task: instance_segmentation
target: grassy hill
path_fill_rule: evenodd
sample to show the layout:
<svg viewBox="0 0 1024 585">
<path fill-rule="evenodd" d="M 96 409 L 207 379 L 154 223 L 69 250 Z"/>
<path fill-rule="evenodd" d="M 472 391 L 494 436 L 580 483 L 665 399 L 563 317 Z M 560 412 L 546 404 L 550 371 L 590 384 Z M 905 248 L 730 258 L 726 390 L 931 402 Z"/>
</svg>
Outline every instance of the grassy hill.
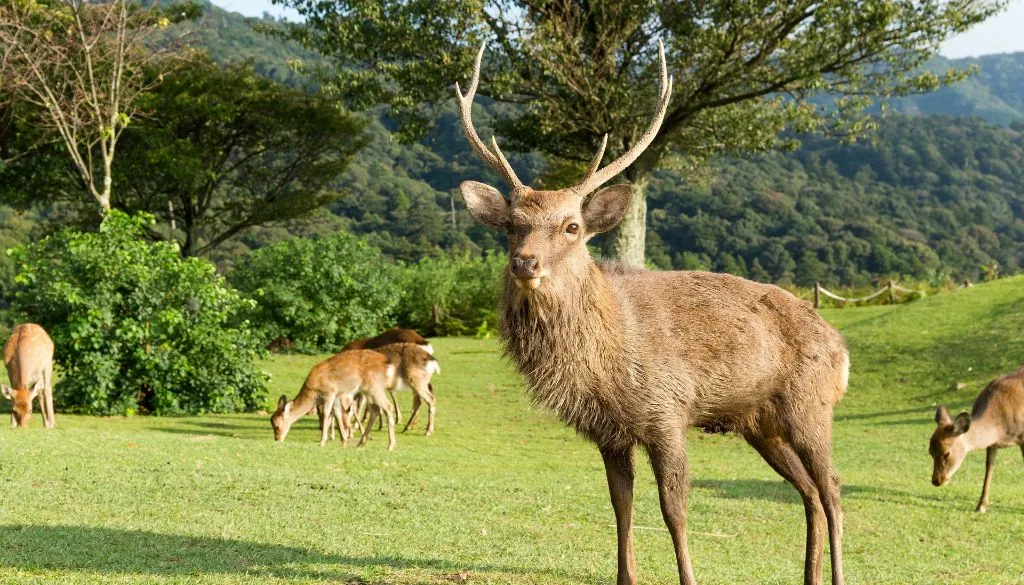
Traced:
<svg viewBox="0 0 1024 585">
<path fill-rule="evenodd" d="M 319 447 L 312 417 L 300 422 L 284 444 L 274 444 L 266 415 L 167 419 L 58 416 L 58 429 L 46 433 L 36 419 L 28 431 L 0 429 L 0 467 L 9 504 L 0 511 L 0 583 L 264 583 L 437 584 L 458 582 L 464 570 L 469 583 L 536 584 L 607 583 L 614 573 L 613 520 L 598 452 L 548 414 L 534 409 L 491 340 L 437 339 L 434 344 L 443 367 L 435 382 L 440 402 L 436 435 L 402 434 L 392 454 L 378 433 L 366 448 Z M 1019 529 L 1024 512 L 1024 467 L 1017 449 L 1004 450 L 994 482 L 989 513 L 973 513 L 982 477 L 984 454 L 973 453 L 947 488 L 932 488 L 927 444 L 937 403 L 965 410 L 987 380 L 1024 362 L 1024 278 L 1011 278 L 898 306 L 826 311 L 848 340 L 853 364 L 849 391 L 835 412 L 835 459 L 844 484 L 846 571 L 850 583 L 990 585 L 1016 583 L 1020 580 Z M 800 500 L 739 437 L 690 433 L 693 488 L 690 506 L 690 544 L 698 579 L 705 584 L 801 582 L 804 522 Z M 677 582 L 668 534 L 664 531 L 652 477 L 641 455 L 635 524 L 641 581 L 664 585 Z M 290 356 L 265 363 L 274 376 L 268 407 L 279 393 L 294 394 L 315 358 Z M 968 383 L 966 391 L 947 390 L 954 380 Z"/>
</svg>

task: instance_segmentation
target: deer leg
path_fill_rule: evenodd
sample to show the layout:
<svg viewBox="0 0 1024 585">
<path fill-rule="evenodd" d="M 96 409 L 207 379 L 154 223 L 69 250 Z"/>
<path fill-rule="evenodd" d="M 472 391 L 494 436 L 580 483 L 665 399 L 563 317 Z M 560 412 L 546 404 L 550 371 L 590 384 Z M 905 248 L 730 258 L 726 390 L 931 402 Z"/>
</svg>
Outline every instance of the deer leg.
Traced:
<svg viewBox="0 0 1024 585">
<path fill-rule="evenodd" d="M 696 585 L 688 550 L 686 531 L 686 509 L 689 484 L 685 437 L 681 435 L 665 440 L 663 444 L 649 445 L 648 450 L 656 481 L 658 485 L 661 510 L 664 520 L 673 540 L 681 585 Z"/>
<path fill-rule="evenodd" d="M 400 423 L 401 419 L 401 412 L 400 408 L 399 403 L 393 390 L 388 389 L 388 394 L 392 403 L 393 403 L 395 414 L 395 420 L 396 424 Z"/>
<path fill-rule="evenodd" d="M 365 445 L 369 437 L 369 433 L 375 420 L 379 414 L 379 410 L 375 405 L 369 404 L 367 405 L 368 421 L 365 427 L 363 428 L 358 446 L 361 447 Z"/>
<path fill-rule="evenodd" d="M 422 400 L 418 394 L 414 393 L 413 398 L 413 406 L 408 420 L 402 432 L 405 432 L 414 426 L 418 416 L 419 411 L 422 405 Z"/>
<path fill-rule="evenodd" d="M 991 446 L 986 449 L 986 466 L 981 497 L 975 511 L 982 513 L 986 511 L 989 500 L 989 491 L 996 461 L 998 451 L 996 446 Z"/>
<path fill-rule="evenodd" d="M 388 451 L 393 451 L 396 445 L 395 430 L 395 415 L 392 409 L 392 405 L 386 397 L 382 396 L 383 402 L 384 415 L 387 417 L 387 421 L 389 441 Z"/>
<path fill-rule="evenodd" d="M 744 437 L 773 469 L 799 492 L 804 504 L 806 520 L 805 568 L 804 579 L 805 585 L 822 585 L 822 565 L 824 545 L 825 519 L 817 488 L 793 448 L 780 437 L 764 437 L 749 433 Z"/>
<path fill-rule="evenodd" d="M 320 414 L 321 430 L 321 435 L 320 446 L 322 447 L 327 443 L 329 432 L 333 425 L 333 408 L 335 397 L 329 395 L 322 405 L 322 409 Z"/>
<path fill-rule="evenodd" d="M 830 547 L 830 556 L 833 585 L 844 585 L 845 581 L 842 566 L 842 526 L 843 518 L 840 500 L 840 481 L 831 463 L 831 432 L 811 438 L 804 438 L 803 442 L 795 446 L 801 461 L 816 485 L 827 522 Z"/>
<path fill-rule="evenodd" d="M 431 435 L 434 431 L 436 408 L 436 403 L 435 398 L 429 389 L 428 384 L 421 381 L 414 386 L 415 396 L 428 405 L 428 421 L 425 436 Z"/>
<path fill-rule="evenodd" d="M 55 424 L 54 408 L 52 388 L 52 369 L 48 367 L 43 370 L 43 378 L 44 386 L 41 394 L 45 397 L 45 403 L 42 408 L 44 416 L 44 426 L 49 429 L 54 428 Z"/>
<path fill-rule="evenodd" d="M 600 448 L 605 467 L 610 496 L 616 519 L 618 560 L 617 567 L 617 585 L 637 585 L 636 561 L 632 535 L 632 513 L 634 476 L 633 449 L 619 450 Z"/>
</svg>

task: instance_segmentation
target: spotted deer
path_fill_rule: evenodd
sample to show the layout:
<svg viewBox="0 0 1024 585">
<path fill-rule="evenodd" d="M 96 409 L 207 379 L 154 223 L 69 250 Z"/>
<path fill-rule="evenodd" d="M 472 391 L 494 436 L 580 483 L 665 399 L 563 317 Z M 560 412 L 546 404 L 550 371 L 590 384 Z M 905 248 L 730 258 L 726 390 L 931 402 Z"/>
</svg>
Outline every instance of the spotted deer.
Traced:
<svg viewBox="0 0 1024 585">
<path fill-rule="evenodd" d="M 962 412 L 954 419 L 945 406 L 938 406 L 935 418 L 937 425 L 929 443 L 929 452 L 933 459 L 932 483 L 936 486 L 944 486 L 959 468 L 970 451 L 986 448 L 986 464 L 981 497 L 975 510 L 979 512 L 986 512 L 989 501 L 989 493 L 998 449 L 1018 445 L 1024 454 L 1024 366 L 1011 373 L 993 380 L 987 385 L 974 401 L 970 414 Z"/>
<path fill-rule="evenodd" d="M 603 168 L 606 134 L 581 183 L 561 190 L 535 190 L 521 183 L 493 137 L 488 148 L 473 127 L 471 109 L 479 79 L 483 47 L 477 55 L 466 94 L 455 84 L 463 131 L 474 151 L 509 184 L 508 197 L 492 186 L 470 180 L 459 187 L 471 215 L 484 226 L 507 233 L 509 265 L 503 279 L 499 329 L 504 345 L 537 403 L 549 408 L 597 446 L 603 459 L 617 527 L 619 585 L 637 584 L 632 530 L 634 447 L 647 450 L 658 486 L 662 514 L 673 541 L 681 584 L 695 584 L 686 538 L 688 479 L 686 427 L 738 432 L 803 498 L 807 529 L 804 583 L 821 584 L 825 527 L 830 541 L 832 583 L 843 584 L 841 487 L 832 463 L 832 410 L 847 388 L 849 357 L 843 338 L 805 302 L 778 287 L 723 274 L 690 271 L 656 272 L 592 259 L 585 244 L 618 224 L 629 207 L 633 189 L 628 185 L 602 186 L 633 163 L 656 138 L 673 90 L 660 45 L 660 92 L 649 127 L 642 135 L 624 138 L 625 153 Z"/>
<path fill-rule="evenodd" d="M 394 410 L 386 395 L 386 390 L 394 385 L 397 369 L 384 354 L 370 350 L 354 350 L 341 352 L 314 366 L 308 375 L 298 395 L 291 401 L 284 394 L 279 399 L 277 408 L 271 417 L 275 441 L 284 441 L 291 427 L 295 422 L 315 408 L 321 408 L 320 422 L 321 434 L 320 446 L 325 445 L 336 414 L 340 410 L 348 410 L 358 396 L 362 396 L 388 418 L 389 450 L 395 449 Z M 351 429 L 342 417 L 341 431 L 342 439 L 345 443 L 351 435 Z M 364 431 L 358 445 L 364 445 L 369 435 Z"/>
<path fill-rule="evenodd" d="M 16 326 L 4 347 L 4 361 L 10 383 L 0 386 L 3 396 L 12 401 L 11 427 L 28 427 L 31 417 L 33 399 L 38 399 L 43 418 L 45 428 L 52 429 L 55 424 L 52 383 L 54 344 L 44 329 L 37 324 L 25 323 Z"/>
</svg>

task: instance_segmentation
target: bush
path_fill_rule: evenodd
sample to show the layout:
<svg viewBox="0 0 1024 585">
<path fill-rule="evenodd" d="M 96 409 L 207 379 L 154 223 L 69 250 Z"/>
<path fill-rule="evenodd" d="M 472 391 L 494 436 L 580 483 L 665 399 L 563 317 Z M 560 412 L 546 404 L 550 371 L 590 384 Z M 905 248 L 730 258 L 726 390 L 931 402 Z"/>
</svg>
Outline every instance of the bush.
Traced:
<svg viewBox="0 0 1024 585">
<path fill-rule="evenodd" d="M 395 310 L 401 297 L 394 266 L 381 260 L 379 250 L 348 233 L 340 233 L 321 239 L 293 238 L 252 252 L 231 270 L 230 279 L 234 285 L 257 300 L 259 305 L 252 318 L 266 342 L 280 348 L 292 348 L 299 351 L 335 351 L 350 340 L 377 334 L 380 330 L 393 324 Z"/>
<path fill-rule="evenodd" d="M 404 292 L 398 316 L 400 324 L 417 328 L 430 334 L 447 335 L 460 335 L 473 334 L 486 337 L 497 328 L 497 313 L 501 289 L 501 277 L 508 261 L 501 253 L 491 252 L 483 256 L 466 254 L 454 257 L 429 258 L 402 267 L 402 288 Z M 434 322 L 433 308 L 436 304 L 438 308 L 439 318 L 438 323 Z"/>
<path fill-rule="evenodd" d="M 144 239 L 151 216 L 130 217 L 115 210 L 104 220 L 97 234 L 66 229 L 39 242 L 17 248 L 11 253 L 19 267 L 12 309 L 46 328 L 56 344 L 55 358 L 62 371 L 55 393 L 56 402 L 71 411 L 92 414 L 185 414 L 255 410 L 264 403 L 266 377 L 252 362 L 261 352 L 257 337 L 240 317 L 255 304 L 228 287 L 209 262 L 193 258 L 181 259 L 176 243 L 153 243 Z"/>
</svg>

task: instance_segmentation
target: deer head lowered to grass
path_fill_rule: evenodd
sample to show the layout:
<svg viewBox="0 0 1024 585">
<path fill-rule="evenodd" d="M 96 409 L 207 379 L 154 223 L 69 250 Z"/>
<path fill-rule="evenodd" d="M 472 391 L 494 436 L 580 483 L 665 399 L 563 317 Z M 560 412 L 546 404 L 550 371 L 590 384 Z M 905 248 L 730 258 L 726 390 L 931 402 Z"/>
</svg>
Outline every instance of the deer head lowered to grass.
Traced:
<svg viewBox="0 0 1024 585">
<path fill-rule="evenodd" d="M 945 485 L 959 468 L 969 451 L 986 448 L 986 466 L 981 497 L 975 510 L 979 512 L 986 512 L 989 501 L 989 493 L 998 449 L 1019 445 L 1024 453 L 1024 366 L 1011 373 L 992 380 L 974 401 L 971 413 L 961 413 L 954 419 L 945 406 L 938 406 L 935 419 L 937 424 L 929 444 L 929 452 L 933 459 L 932 483 L 936 486 Z"/>
<path fill-rule="evenodd" d="M 52 429 L 55 423 L 53 403 L 52 384 L 54 344 L 46 332 L 41 326 L 31 323 L 24 323 L 16 326 L 4 347 L 4 361 L 11 386 L 3 384 L 1 389 L 3 396 L 12 401 L 11 427 L 27 427 L 31 419 L 33 399 L 39 400 L 45 428 Z"/>
<path fill-rule="evenodd" d="M 627 168 L 654 141 L 667 109 L 672 87 L 661 46 L 660 94 L 649 128 L 614 162 L 601 168 L 607 135 L 579 185 L 559 190 L 534 190 L 522 184 L 493 139 L 488 149 L 472 126 L 471 108 L 479 77 L 483 48 L 476 56 L 473 74 L 465 95 L 456 84 L 463 130 L 475 152 L 510 185 L 509 198 L 493 187 L 469 180 L 459 187 L 471 214 L 480 224 L 507 233 L 510 258 L 503 285 L 500 330 L 504 344 L 535 399 L 596 444 L 602 454 L 617 525 L 619 585 L 637 583 L 631 520 L 635 446 L 647 449 L 658 485 L 662 511 L 674 543 L 681 583 L 694 584 L 685 531 L 688 482 L 686 427 L 738 432 L 802 495 L 807 519 L 805 583 L 821 584 L 824 531 L 829 532 L 833 584 L 842 584 L 840 484 L 831 462 L 831 414 L 847 385 L 849 359 L 842 336 L 803 301 L 777 287 L 722 274 L 699 272 L 652 272 L 608 262 L 594 262 L 586 248 L 587 240 L 616 226 L 628 208 L 632 193 L 628 184 L 599 188 Z"/>
</svg>

